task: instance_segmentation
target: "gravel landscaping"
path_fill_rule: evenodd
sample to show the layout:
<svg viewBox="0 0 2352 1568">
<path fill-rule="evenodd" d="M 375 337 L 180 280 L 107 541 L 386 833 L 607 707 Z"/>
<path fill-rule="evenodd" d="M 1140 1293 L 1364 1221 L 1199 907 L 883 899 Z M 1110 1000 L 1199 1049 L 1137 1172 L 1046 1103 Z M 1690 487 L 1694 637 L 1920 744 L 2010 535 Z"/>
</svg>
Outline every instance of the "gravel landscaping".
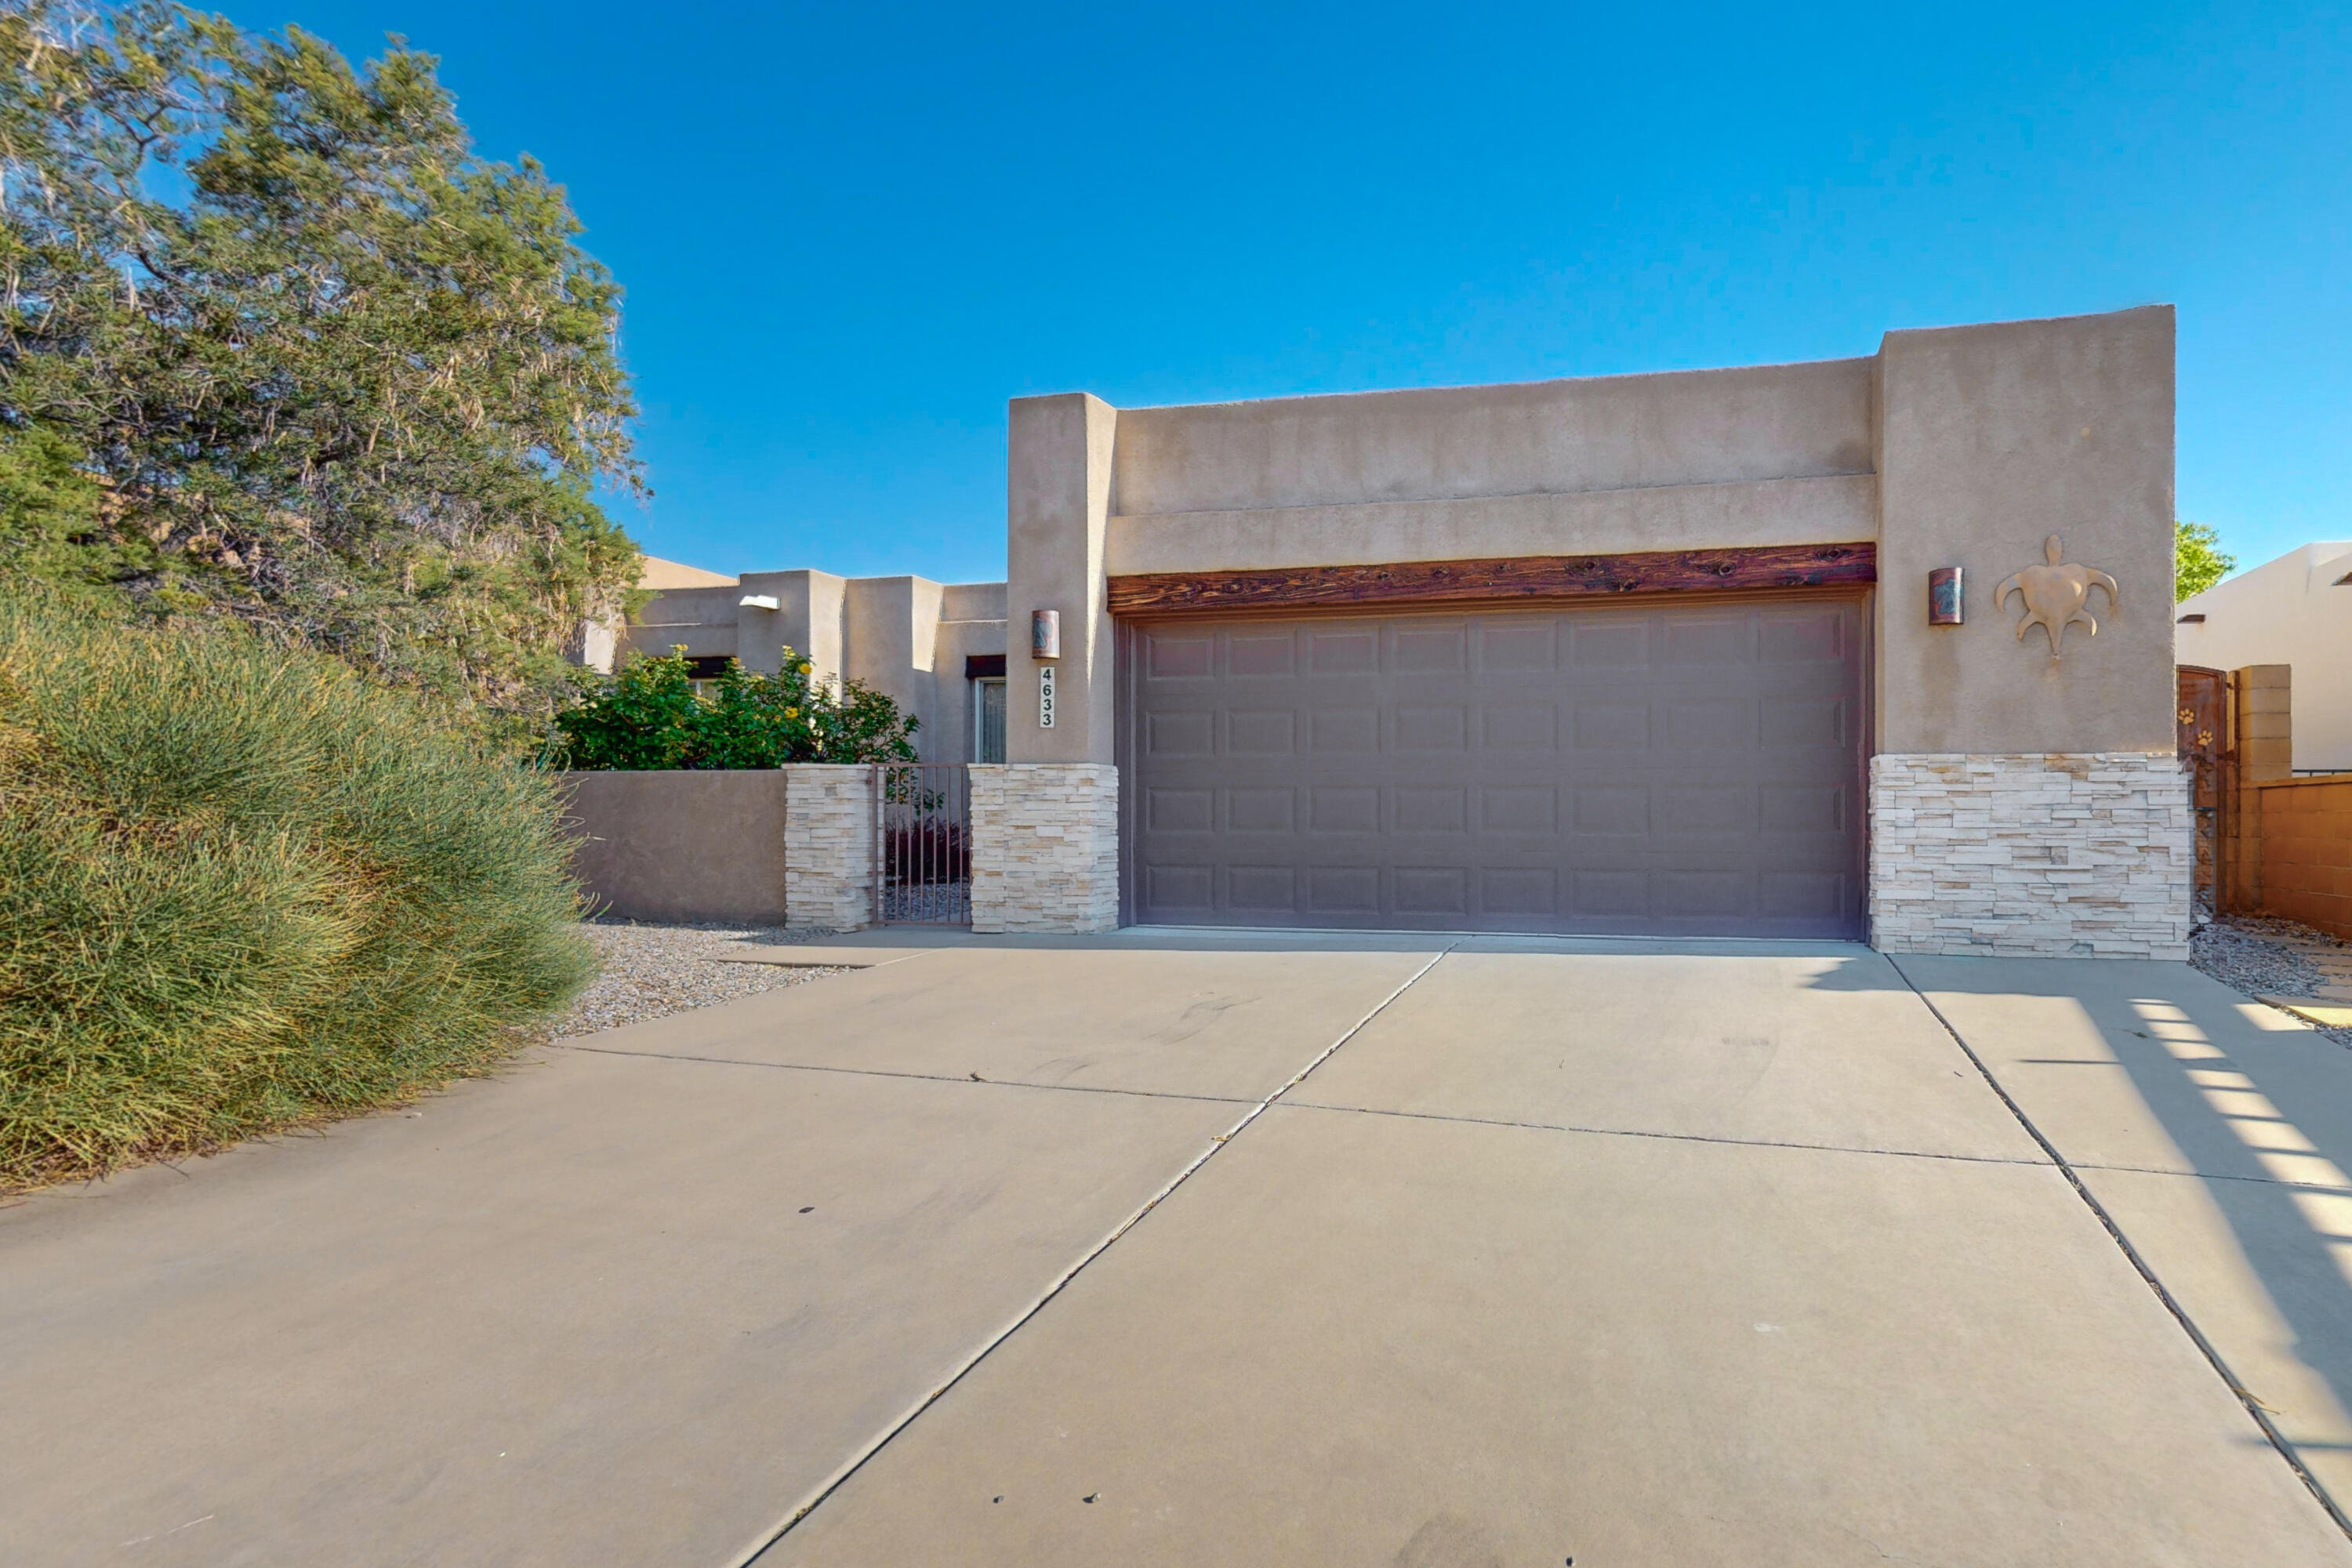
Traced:
<svg viewBox="0 0 2352 1568">
<path fill-rule="evenodd" d="M 600 972 L 566 1017 L 551 1029 L 551 1038 L 572 1037 L 851 972 L 838 967 L 794 967 L 728 960 L 720 956 L 748 945 L 794 945 L 832 938 L 830 931 L 715 923 L 660 925 L 600 918 L 583 922 L 583 929 L 600 953 Z"/>
<path fill-rule="evenodd" d="M 2202 973 L 2252 997 L 2263 994 L 2308 997 L 2327 977 L 2308 954 L 2311 950 L 2345 950 L 2352 945 L 2297 922 L 2262 916 L 2229 915 L 2202 925 L 2191 937 L 2191 963 Z M 2352 1047 L 2352 1030 L 2323 1029 L 2319 1032 L 2337 1044 Z"/>
</svg>

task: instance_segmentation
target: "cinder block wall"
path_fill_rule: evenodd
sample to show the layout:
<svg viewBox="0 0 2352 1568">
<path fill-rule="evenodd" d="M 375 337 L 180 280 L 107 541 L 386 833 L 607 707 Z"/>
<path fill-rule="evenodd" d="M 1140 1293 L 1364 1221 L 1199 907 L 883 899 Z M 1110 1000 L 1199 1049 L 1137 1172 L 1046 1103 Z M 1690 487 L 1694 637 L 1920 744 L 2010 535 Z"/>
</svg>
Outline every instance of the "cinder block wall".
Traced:
<svg viewBox="0 0 2352 1568">
<path fill-rule="evenodd" d="M 2224 859 L 2229 883 L 2224 908 L 2294 920 L 2341 937 L 2352 938 L 2352 773 L 2296 778 L 2292 774 L 2291 667 L 2263 664 L 2234 670 L 2231 678 L 2231 721 L 2237 762 L 2236 786 L 2224 809 L 2228 833 Z"/>
<path fill-rule="evenodd" d="M 2263 782 L 2242 792 L 2251 831 L 2247 837 L 2255 858 L 2251 868 L 2263 913 L 2297 921 L 2342 938 L 2352 939 L 2352 773 Z"/>
<path fill-rule="evenodd" d="M 2258 664 L 2230 671 L 2228 696 L 2231 753 L 2235 757 L 2221 819 L 2224 839 L 2222 909 L 2233 912 L 2262 912 L 2262 802 L 2252 787 L 2262 782 L 2292 778 L 2291 666 Z"/>
</svg>

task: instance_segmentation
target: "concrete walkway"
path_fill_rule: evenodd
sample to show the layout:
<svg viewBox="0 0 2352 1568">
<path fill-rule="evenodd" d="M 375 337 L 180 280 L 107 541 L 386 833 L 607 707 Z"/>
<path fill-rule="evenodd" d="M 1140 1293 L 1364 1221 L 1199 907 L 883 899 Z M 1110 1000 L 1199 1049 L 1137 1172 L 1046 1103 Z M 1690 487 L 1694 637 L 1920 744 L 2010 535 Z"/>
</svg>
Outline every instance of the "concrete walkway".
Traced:
<svg viewBox="0 0 2352 1568">
<path fill-rule="evenodd" d="M 1858 947 L 1129 933 L 1093 940 L 924 940 L 860 941 L 876 968 L 591 1038 L 396 1114 L 0 1210 L 0 1560 L 14 1563 L 1325 1563 L 2352 1564 L 2352 1547 L 2314 1487 L 2351 1498 L 2352 1056 L 2178 965 L 1888 960 Z"/>
</svg>

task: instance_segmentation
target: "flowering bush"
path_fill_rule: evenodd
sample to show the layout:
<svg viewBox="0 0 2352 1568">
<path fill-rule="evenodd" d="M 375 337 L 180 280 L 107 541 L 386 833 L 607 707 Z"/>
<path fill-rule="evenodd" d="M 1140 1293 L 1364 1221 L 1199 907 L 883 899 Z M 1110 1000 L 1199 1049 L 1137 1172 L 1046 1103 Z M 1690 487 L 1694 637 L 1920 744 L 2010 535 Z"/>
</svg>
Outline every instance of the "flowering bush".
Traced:
<svg viewBox="0 0 2352 1568">
<path fill-rule="evenodd" d="M 853 680 L 835 684 L 815 679 L 811 664 L 786 647 L 782 669 L 772 676 L 751 672 L 730 659 L 717 677 L 698 682 L 681 648 L 667 656 L 628 660 L 603 688 L 556 717 L 563 763 L 587 770 L 762 769 L 797 762 L 853 763 L 915 760 L 916 719 L 900 713 L 889 697 Z"/>
</svg>

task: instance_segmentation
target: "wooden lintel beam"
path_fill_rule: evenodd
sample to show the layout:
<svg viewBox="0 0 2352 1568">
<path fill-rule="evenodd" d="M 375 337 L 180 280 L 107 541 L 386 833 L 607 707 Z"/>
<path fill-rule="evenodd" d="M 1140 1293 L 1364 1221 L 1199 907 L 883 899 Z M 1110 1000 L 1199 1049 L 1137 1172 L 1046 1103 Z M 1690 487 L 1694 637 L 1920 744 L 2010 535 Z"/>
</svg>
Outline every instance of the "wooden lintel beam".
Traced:
<svg viewBox="0 0 2352 1568">
<path fill-rule="evenodd" d="M 1876 580 L 1874 543 L 1858 542 L 1586 555 L 1537 556 L 1111 576 L 1108 584 L 1108 608 L 1117 616 L 1356 605 L 1430 605 L 1722 591 L 1762 591 L 1874 584 Z"/>
</svg>

